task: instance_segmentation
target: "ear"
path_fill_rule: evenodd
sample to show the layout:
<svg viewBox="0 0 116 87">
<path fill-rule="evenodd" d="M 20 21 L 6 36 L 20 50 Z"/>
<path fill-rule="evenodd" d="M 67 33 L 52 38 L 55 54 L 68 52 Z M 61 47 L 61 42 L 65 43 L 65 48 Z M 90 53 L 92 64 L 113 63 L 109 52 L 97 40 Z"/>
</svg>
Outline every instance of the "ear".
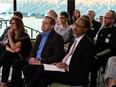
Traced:
<svg viewBox="0 0 116 87">
<path fill-rule="evenodd" d="M 89 29 L 85 28 L 85 32 L 87 32 L 87 30 Z"/>
</svg>

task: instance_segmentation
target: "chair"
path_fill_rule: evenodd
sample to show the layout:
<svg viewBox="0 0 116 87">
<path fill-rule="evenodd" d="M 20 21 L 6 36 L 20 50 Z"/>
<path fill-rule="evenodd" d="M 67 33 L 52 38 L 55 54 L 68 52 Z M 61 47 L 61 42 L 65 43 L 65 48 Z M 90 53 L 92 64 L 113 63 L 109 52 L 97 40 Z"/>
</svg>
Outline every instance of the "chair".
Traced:
<svg viewBox="0 0 116 87">
<path fill-rule="evenodd" d="M 36 40 L 35 39 L 31 39 L 32 48 L 33 47 L 34 47 L 35 42 Z"/>
</svg>

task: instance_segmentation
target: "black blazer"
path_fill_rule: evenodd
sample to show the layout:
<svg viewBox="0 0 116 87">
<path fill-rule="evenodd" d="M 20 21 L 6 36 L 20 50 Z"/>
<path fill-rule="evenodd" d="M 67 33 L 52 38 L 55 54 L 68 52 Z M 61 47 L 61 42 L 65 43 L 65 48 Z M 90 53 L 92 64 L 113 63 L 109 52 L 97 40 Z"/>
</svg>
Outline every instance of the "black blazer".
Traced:
<svg viewBox="0 0 116 87">
<path fill-rule="evenodd" d="M 33 78 L 33 79 L 29 85 L 31 85 L 28 87 L 32 87 L 37 86 L 35 85 L 39 83 L 39 87 L 40 86 L 42 87 L 43 85 L 41 86 L 41 84 L 50 83 L 56 82 L 60 83 L 67 84 L 75 86 L 87 86 L 88 82 L 88 78 L 90 70 L 91 70 L 94 58 L 93 59 L 94 53 L 94 46 L 92 42 L 91 43 L 90 39 L 89 39 L 85 36 L 87 35 L 83 36 L 76 48 L 72 56 L 69 66 L 69 71 L 64 72 L 54 71 L 50 72 L 52 71 L 46 71 L 42 69 L 44 69 L 43 66 L 39 68 L 39 69 Z M 47 80 L 45 80 L 43 81 L 43 78 Z M 41 83 L 42 80 L 44 83 Z M 68 46 L 71 47 L 71 46 L 72 45 Z M 45 71 L 46 73 L 43 72 Z M 48 82 L 45 82 L 46 81 Z"/>
<path fill-rule="evenodd" d="M 101 30 L 100 31 L 98 34 L 97 40 L 96 43 L 96 51 L 97 49 L 96 53 L 102 52 L 103 51 L 107 49 L 110 49 L 111 51 L 109 54 L 109 56 L 106 54 L 106 58 L 107 57 L 116 56 L 116 38 L 115 40 L 116 36 L 116 27 L 112 26 L 111 28 L 104 28 Z M 106 40 L 107 39 L 110 41 L 106 42 Z M 109 35 L 110 35 L 110 36 L 109 37 Z"/>
<path fill-rule="evenodd" d="M 49 63 L 57 62 L 61 61 L 64 56 L 64 41 L 62 37 L 63 36 L 61 36 L 54 31 L 56 30 L 52 30 L 49 35 L 47 41 L 46 41 L 41 55 L 42 57 L 42 58 L 41 62 L 44 63 L 51 64 Z M 39 45 L 42 39 L 41 34 L 39 34 L 36 39 L 35 46 L 34 44 L 34 49 L 32 51 L 31 56 L 30 54 L 29 59 L 30 57 L 34 57 L 35 59 L 38 49 Z"/>
<path fill-rule="evenodd" d="M 84 35 L 77 46 L 72 56 L 69 67 L 69 72 L 66 72 L 69 74 L 69 78 L 72 78 L 72 85 L 87 85 L 88 81 L 89 72 L 91 71 L 92 66 L 94 59 L 95 50 L 94 45 L 89 38 L 85 35 Z"/>
</svg>

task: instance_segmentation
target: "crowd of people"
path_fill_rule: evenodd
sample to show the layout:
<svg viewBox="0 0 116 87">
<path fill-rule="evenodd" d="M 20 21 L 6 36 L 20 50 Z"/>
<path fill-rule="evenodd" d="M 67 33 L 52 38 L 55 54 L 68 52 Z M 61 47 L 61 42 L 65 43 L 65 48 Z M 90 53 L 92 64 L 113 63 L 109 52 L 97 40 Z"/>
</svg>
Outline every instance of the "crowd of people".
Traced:
<svg viewBox="0 0 116 87">
<path fill-rule="evenodd" d="M 34 46 L 32 49 L 31 40 L 27 31 L 24 26 L 23 19 L 22 21 L 23 16 L 21 12 L 19 11 L 15 11 L 10 21 L 10 26 L 6 28 L 4 32 L 0 38 L 0 67 L 2 67 L 2 76 L 0 84 L 0 87 L 24 87 L 22 86 L 31 87 L 47 87 L 47 86 L 52 84 L 53 83 L 58 83 L 65 84 L 73 86 L 82 87 L 88 87 L 88 83 L 90 83 L 90 87 L 96 87 L 97 79 L 97 73 L 100 67 L 104 66 L 104 74 L 107 87 L 115 87 L 116 85 L 116 69 L 115 71 L 116 63 L 116 39 L 115 41 L 116 33 L 116 15 L 115 11 L 109 10 L 109 11 L 105 13 L 105 15 L 99 17 L 99 21 L 95 20 L 95 15 L 96 15 L 95 11 L 91 10 L 88 11 L 86 15 L 81 15 L 81 12 L 77 9 L 75 9 L 71 18 L 69 13 L 65 11 L 60 12 L 60 14 L 58 17 L 57 13 L 53 10 L 49 10 L 48 15 L 44 17 L 42 23 L 41 28 L 42 32 L 41 33 L 37 35 Z M 8 80 L 10 69 L 12 66 L 12 71 L 10 83 L 9 84 Z M 23 80 L 22 78 L 22 73 L 24 76 Z"/>
</svg>

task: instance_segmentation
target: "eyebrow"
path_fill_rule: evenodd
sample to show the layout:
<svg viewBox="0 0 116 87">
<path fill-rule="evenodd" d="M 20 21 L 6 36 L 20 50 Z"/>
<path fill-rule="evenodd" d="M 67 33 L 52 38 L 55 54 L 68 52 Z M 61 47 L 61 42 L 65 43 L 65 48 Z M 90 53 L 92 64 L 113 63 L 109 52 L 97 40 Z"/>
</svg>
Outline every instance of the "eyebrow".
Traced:
<svg viewBox="0 0 116 87">
<path fill-rule="evenodd" d="M 73 23 L 78 27 L 85 28 L 85 25 L 84 27 L 76 23 Z"/>
</svg>

